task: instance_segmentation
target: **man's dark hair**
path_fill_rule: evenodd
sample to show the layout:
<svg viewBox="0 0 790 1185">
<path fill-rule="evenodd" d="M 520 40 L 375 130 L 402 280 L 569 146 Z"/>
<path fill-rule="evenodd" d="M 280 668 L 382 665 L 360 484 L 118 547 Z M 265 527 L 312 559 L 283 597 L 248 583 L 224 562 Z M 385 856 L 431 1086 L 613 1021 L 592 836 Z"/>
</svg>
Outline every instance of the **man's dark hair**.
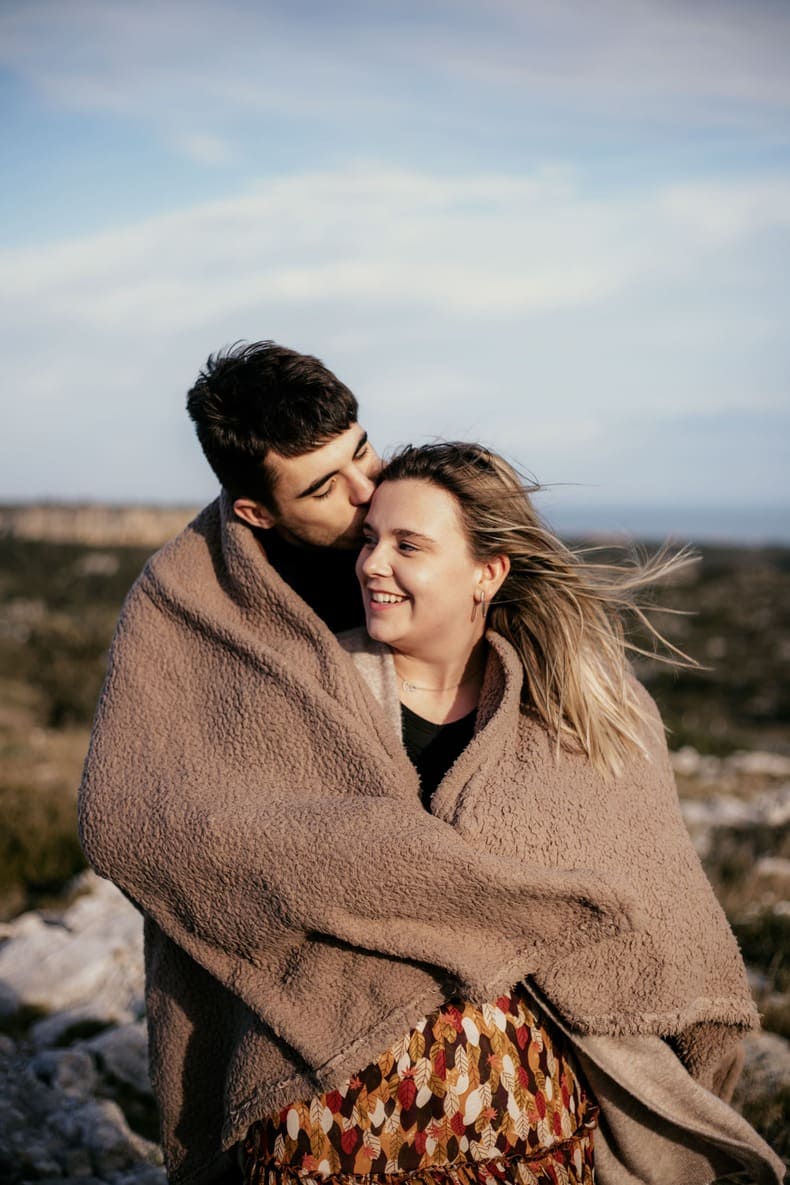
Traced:
<svg viewBox="0 0 790 1185">
<path fill-rule="evenodd" d="M 205 456 L 220 482 L 232 497 L 250 497 L 276 510 L 273 475 L 264 463 L 269 450 L 290 458 L 312 451 L 349 428 L 358 418 L 358 403 L 349 389 L 315 357 L 298 353 L 267 340 L 248 344 L 238 342 L 210 356 L 187 397 L 187 407 Z"/>
</svg>

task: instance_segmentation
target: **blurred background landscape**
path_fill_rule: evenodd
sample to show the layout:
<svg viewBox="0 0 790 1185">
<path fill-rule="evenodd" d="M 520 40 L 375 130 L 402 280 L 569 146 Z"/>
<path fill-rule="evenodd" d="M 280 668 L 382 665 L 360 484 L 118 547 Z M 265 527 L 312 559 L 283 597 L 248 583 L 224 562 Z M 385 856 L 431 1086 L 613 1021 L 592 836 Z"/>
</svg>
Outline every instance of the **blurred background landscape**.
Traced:
<svg viewBox="0 0 790 1185">
<path fill-rule="evenodd" d="M 155 1111 L 146 1078 L 139 944 L 132 915 L 113 922 L 118 903 L 108 899 L 101 924 L 125 936 L 107 949 L 126 969 L 108 997 L 106 969 L 69 913 L 92 889 L 75 834 L 76 793 L 109 643 L 124 595 L 152 551 L 192 516 L 187 508 L 30 506 L 0 508 L 0 923 L 0 977 L 15 957 L 22 974 L 9 976 L 16 995 L 0 1005 L 0 1026 L 17 1059 L 34 1055 L 25 1072 L 48 1097 L 41 1105 L 51 1121 L 58 1097 L 87 1069 L 91 1107 L 97 1097 L 118 1108 L 110 1152 L 133 1176 L 107 1176 L 108 1181 L 153 1182 L 157 1163 Z M 655 606 L 681 611 L 653 618 L 668 638 L 701 664 L 700 669 L 677 669 L 640 657 L 634 665 L 658 701 L 666 723 L 686 822 L 747 959 L 753 991 L 764 1018 L 764 1035 L 750 1039 L 746 1072 L 737 1097 L 738 1105 L 775 1148 L 790 1156 L 790 547 L 723 544 L 699 545 L 699 561 L 655 593 Z M 63 963 L 46 968 L 52 927 L 72 932 L 72 948 Z M 50 975 L 59 968 L 67 982 L 77 960 L 77 984 L 65 997 L 51 996 Z M 83 984 L 86 957 L 96 958 L 98 983 Z M 25 1180 L 9 1161 L 3 1181 Z M 30 918 L 43 925 L 30 947 Z M 75 1142 L 59 1136 L 59 1149 Z"/>
</svg>

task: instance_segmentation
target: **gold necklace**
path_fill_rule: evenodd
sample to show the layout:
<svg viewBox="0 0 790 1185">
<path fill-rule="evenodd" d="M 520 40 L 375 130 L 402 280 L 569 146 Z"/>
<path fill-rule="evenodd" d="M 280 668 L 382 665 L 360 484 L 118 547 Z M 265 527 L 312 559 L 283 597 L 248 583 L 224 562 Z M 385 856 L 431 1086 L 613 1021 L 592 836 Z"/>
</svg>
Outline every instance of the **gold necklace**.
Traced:
<svg viewBox="0 0 790 1185">
<path fill-rule="evenodd" d="M 464 680 L 457 684 L 439 688 L 433 688 L 415 684 L 405 679 L 401 679 L 401 686 L 403 691 L 407 693 L 417 691 L 423 691 L 437 693 L 442 693 L 447 691 L 456 689 L 465 684 L 472 681 L 471 679 Z"/>
<path fill-rule="evenodd" d="M 407 693 L 418 691 L 423 691 L 435 693 L 443 693 L 448 691 L 457 689 L 466 684 L 476 681 L 480 675 L 480 671 L 454 685 L 450 685 L 446 687 L 434 688 L 416 684 L 406 679 L 401 677 L 395 667 L 395 672 L 400 680 L 402 690 Z"/>
</svg>

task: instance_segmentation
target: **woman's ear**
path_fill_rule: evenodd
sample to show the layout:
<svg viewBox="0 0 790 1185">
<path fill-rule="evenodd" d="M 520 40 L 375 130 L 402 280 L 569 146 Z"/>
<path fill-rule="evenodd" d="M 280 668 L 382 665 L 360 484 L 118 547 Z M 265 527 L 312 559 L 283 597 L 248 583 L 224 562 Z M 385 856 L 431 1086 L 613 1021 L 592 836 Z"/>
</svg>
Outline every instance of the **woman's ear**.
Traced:
<svg viewBox="0 0 790 1185">
<path fill-rule="evenodd" d="M 507 555 L 502 554 L 493 557 L 483 563 L 481 570 L 481 578 L 480 583 L 489 602 L 490 602 L 505 580 L 510 570 L 510 561 Z"/>
</svg>

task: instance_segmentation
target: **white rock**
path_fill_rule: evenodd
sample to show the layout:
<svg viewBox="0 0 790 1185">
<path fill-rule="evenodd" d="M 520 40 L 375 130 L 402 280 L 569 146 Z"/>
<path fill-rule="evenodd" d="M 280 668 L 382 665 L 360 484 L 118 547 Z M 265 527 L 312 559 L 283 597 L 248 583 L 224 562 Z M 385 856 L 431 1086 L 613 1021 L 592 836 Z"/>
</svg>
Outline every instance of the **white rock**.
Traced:
<svg viewBox="0 0 790 1185">
<path fill-rule="evenodd" d="M 749 774 L 779 778 L 790 778 L 790 758 L 782 755 L 760 751 L 737 752 L 726 759 L 727 766 L 742 774 Z"/>
<path fill-rule="evenodd" d="M 142 1095 L 152 1095 L 149 1077 L 146 1023 L 140 1021 L 110 1029 L 85 1043 L 85 1047 L 95 1058 L 103 1074 L 113 1080 L 129 1086 Z"/>
<path fill-rule="evenodd" d="M 743 828 L 767 825 L 773 827 L 779 827 L 790 821 L 790 784 L 768 791 L 764 791 L 748 801 L 729 794 L 720 794 L 704 799 L 687 798 L 681 801 L 681 809 L 685 823 L 690 829 L 701 828 L 711 829 L 720 827 Z"/>
<path fill-rule="evenodd" d="M 75 1049 L 49 1050 L 37 1055 L 32 1062 L 32 1070 L 41 1081 L 69 1096 L 85 1098 L 95 1089 L 97 1082 L 96 1070 L 92 1059 L 87 1051 Z"/>
<path fill-rule="evenodd" d="M 736 1088 L 733 1102 L 737 1109 L 747 1101 L 753 1104 L 757 1100 L 764 1099 L 769 1107 L 780 1094 L 790 1091 L 790 1042 L 774 1033 L 763 1032 L 748 1036 L 744 1042 L 745 1063 L 742 1076 Z"/>
<path fill-rule="evenodd" d="M 75 1116 L 82 1144 L 90 1153 L 97 1173 L 107 1173 L 129 1168 L 141 1159 L 156 1163 L 161 1157 L 157 1148 L 131 1131 L 118 1105 L 114 1101 L 102 1099 L 86 1103 Z"/>
<path fill-rule="evenodd" d="M 780 857 L 768 856 L 763 856 L 755 863 L 755 871 L 758 876 L 767 877 L 781 878 L 790 880 L 790 859 Z"/>
<path fill-rule="evenodd" d="M 88 1007 L 91 1016 L 108 1020 L 131 1019 L 130 1009 L 143 995 L 142 922 L 139 914 L 115 887 L 91 875 L 84 883 L 90 886 L 90 892 L 76 900 L 56 922 L 48 922 L 36 913 L 29 913 L 4 927 L 6 941 L 0 949 L 0 979 L 6 987 L 0 1006 L 7 1014 L 12 1005 L 33 1007 L 51 1013 Z"/>
<path fill-rule="evenodd" d="M 670 754 L 673 768 L 676 774 L 691 776 L 695 775 L 698 771 L 700 763 L 700 756 L 698 752 L 690 746 L 683 746 L 679 750 L 675 751 Z"/>
</svg>

